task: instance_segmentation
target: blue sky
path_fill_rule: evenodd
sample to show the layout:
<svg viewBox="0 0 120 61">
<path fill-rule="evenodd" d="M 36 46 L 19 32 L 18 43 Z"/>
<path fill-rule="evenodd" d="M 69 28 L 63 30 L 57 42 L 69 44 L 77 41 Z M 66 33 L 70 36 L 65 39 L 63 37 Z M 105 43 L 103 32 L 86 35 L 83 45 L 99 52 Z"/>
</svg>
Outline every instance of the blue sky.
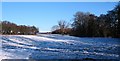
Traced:
<svg viewBox="0 0 120 61">
<path fill-rule="evenodd" d="M 1 0 L 4 2 L 118 2 L 120 0 Z"/>
<path fill-rule="evenodd" d="M 6 20 L 12 22 L 13 22 L 20 25 L 32 25 L 30 26 L 34 25 L 40 29 L 40 31 L 51 31 L 51 27 L 55 25 L 56 25 L 59 20 L 66 20 L 68 22 L 72 22 L 69 20 L 71 20 L 75 17 L 73 16 L 77 11 L 88 12 L 92 13 L 98 16 L 101 14 L 106 14 L 107 12 L 108 11 L 113 9 L 117 3 L 118 2 L 3 2 L 2 5 L 2 20 Z"/>
<path fill-rule="evenodd" d="M 0 20 L 2 20 L 2 3 L 0 1 Z"/>
</svg>

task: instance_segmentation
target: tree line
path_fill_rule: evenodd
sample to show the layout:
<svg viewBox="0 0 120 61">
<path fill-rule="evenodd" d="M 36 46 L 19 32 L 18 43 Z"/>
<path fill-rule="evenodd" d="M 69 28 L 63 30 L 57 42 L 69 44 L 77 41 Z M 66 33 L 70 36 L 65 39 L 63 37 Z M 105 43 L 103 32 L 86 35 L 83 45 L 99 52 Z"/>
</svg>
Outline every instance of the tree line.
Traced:
<svg viewBox="0 0 120 61">
<path fill-rule="evenodd" d="M 1 29 L 0 31 L 3 35 L 6 34 L 10 35 L 8 34 L 13 35 L 11 34 L 19 35 L 17 34 L 24 35 L 33 35 L 39 32 L 38 28 L 37 28 L 34 26 L 30 26 L 22 25 L 18 25 L 14 23 L 7 21 L 1 21 L 1 25 L 0 26 L 2 27 L 2 31 Z"/>
<path fill-rule="evenodd" d="M 53 29 L 52 33 L 55 34 L 68 34 L 73 36 L 84 37 L 120 37 L 120 2 L 118 2 L 118 3 L 113 10 L 108 11 L 107 14 L 102 14 L 99 16 L 97 16 L 88 12 L 84 13 L 85 12 L 79 12 L 75 13 L 74 17 L 73 22 L 74 23 L 70 24 L 71 28 L 69 28 L 67 23 L 63 20 L 64 21 L 60 21 L 59 20 L 58 25 L 53 26 L 52 30 Z"/>
</svg>

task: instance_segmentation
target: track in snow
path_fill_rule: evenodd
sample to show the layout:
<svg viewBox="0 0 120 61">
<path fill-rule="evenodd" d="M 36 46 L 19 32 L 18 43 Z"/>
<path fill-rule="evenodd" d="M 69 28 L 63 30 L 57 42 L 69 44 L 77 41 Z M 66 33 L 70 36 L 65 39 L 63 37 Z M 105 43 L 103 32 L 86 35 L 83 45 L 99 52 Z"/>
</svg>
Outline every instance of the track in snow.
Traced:
<svg viewBox="0 0 120 61">
<path fill-rule="evenodd" d="M 119 41 L 120 39 L 116 38 L 79 38 L 70 36 L 54 35 L 47 35 L 44 34 L 40 35 L 1 35 L 0 37 L 0 41 L 2 41 L 2 53 L 0 53 L 0 58 L 5 59 L 81 59 L 85 58 L 102 59 L 118 59 L 120 58 L 119 54 L 120 56 L 119 48 L 120 50 L 120 41 Z"/>
</svg>

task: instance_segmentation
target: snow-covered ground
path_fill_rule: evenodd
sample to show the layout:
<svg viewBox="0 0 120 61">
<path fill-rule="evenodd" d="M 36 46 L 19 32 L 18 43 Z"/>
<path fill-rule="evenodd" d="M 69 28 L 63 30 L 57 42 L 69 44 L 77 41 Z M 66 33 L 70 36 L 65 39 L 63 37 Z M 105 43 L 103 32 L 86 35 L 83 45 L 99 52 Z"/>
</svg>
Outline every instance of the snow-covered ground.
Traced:
<svg viewBox="0 0 120 61">
<path fill-rule="evenodd" d="M 118 38 L 81 38 L 70 36 L 55 35 L 47 34 L 42 34 L 40 35 L 2 35 L 0 36 L 0 40 L 2 43 L 2 48 L 0 50 L 2 50 L 2 52 L 0 52 L 0 58 L 3 59 L 82 59 L 86 58 L 99 59 L 119 59 L 120 57 L 120 39 Z"/>
</svg>

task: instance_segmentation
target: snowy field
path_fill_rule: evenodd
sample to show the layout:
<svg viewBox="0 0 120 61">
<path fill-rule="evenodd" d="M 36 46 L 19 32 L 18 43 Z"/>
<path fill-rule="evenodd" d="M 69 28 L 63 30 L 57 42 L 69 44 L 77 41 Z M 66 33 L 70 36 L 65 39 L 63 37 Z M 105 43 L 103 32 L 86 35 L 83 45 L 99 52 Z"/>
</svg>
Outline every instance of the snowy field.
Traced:
<svg viewBox="0 0 120 61">
<path fill-rule="evenodd" d="M 0 50 L 2 50 L 2 52 L 0 52 L 0 58 L 3 59 L 82 59 L 86 58 L 99 59 L 119 59 L 120 57 L 120 39 L 118 38 L 81 38 L 70 36 L 54 35 L 47 35 L 43 34 L 41 35 L 2 35 L 0 36 L 0 40 L 2 43 L 2 48 Z"/>
</svg>

